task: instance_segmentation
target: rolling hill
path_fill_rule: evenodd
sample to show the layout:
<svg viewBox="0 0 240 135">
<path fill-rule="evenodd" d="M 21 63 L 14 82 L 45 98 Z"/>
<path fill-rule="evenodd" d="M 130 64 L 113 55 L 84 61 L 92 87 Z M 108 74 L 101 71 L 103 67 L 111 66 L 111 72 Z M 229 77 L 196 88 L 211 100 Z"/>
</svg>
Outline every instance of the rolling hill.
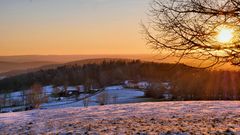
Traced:
<svg viewBox="0 0 240 135">
<path fill-rule="evenodd" d="M 0 61 L 0 73 L 12 71 L 16 70 L 20 70 L 32 68 L 36 68 L 44 65 L 48 65 L 57 64 L 56 62 L 45 61 L 41 61 L 25 62 L 10 62 Z"/>
<path fill-rule="evenodd" d="M 30 72 L 34 72 L 43 69 L 50 69 L 55 68 L 59 66 L 66 65 L 72 65 L 76 64 L 78 65 L 90 63 L 98 63 L 98 59 L 99 61 L 103 61 L 99 59 L 146 59 L 153 58 L 149 55 L 144 55 L 138 54 L 140 55 L 31 55 L 11 56 L 0 56 L 0 79 L 6 77 L 13 76 L 21 74 Z"/>
<path fill-rule="evenodd" d="M 2 62 L 5 63 L 9 63 L 9 65 L 6 64 L 5 67 L 9 66 L 6 68 L 6 72 L 1 72 L 0 70 L 0 77 L 4 77 L 3 78 L 14 76 L 31 72 L 35 72 L 40 70 L 55 69 L 58 67 L 63 66 L 71 66 L 76 65 L 80 66 L 86 64 L 99 64 L 103 62 L 104 61 L 121 60 L 131 60 L 129 59 L 111 58 L 98 58 L 94 59 L 88 59 L 80 60 L 64 63 L 60 63 L 48 62 L 44 63 L 44 62 L 38 64 L 37 66 L 37 62 L 26 62 L 28 66 L 23 67 L 24 65 L 24 63 L 20 63 L 6 62 Z M 20 67 L 17 65 L 20 65 L 22 64 L 22 68 L 21 65 Z M 1 61 L 0 64 L 1 66 Z M 30 64 L 32 63 L 32 65 Z M 35 63 L 35 65 L 33 64 Z"/>
</svg>

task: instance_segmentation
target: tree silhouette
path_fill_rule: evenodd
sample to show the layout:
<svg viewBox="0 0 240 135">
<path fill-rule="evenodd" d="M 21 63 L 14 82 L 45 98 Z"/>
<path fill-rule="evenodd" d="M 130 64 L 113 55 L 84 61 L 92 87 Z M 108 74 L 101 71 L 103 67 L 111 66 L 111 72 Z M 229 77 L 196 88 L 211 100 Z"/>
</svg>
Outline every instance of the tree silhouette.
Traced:
<svg viewBox="0 0 240 135">
<path fill-rule="evenodd" d="M 145 37 L 146 37 L 147 43 L 152 48 L 159 51 L 163 51 L 167 53 L 167 57 L 174 56 L 179 57 L 179 62 L 183 58 L 192 58 L 196 59 L 201 60 L 199 66 L 204 67 L 202 63 L 207 61 L 208 65 L 205 67 L 210 67 L 219 64 L 230 63 L 234 65 L 240 66 L 240 20 L 240 0 L 154 0 L 149 11 L 149 16 L 150 20 L 149 25 L 143 25 Z M 221 28 L 228 28 L 232 30 L 234 36 L 231 41 L 227 42 L 220 42 L 215 39 Z"/>
</svg>

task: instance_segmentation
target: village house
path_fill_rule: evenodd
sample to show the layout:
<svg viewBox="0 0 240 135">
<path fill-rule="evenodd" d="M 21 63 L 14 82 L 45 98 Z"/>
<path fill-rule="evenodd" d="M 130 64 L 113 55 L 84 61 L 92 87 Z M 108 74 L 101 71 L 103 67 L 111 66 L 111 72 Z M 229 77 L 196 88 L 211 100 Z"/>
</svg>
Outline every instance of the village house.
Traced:
<svg viewBox="0 0 240 135">
<path fill-rule="evenodd" d="M 70 86 L 66 88 L 65 88 L 62 86 L 58 87 L 58 89 L 62 90 L 60 91 L 65 91 L 66 93 L 66 94 L 70 95 L 81 94 L 79 93 L 84 93 L 85 89 L 84 85 L 79 85 L 75 86 Z"/>
<path fill-rule="evenodd" d="M 169 82 L 162 82 L 161 84 L 164 88 L 168 90 L 172 89 L 172 84 Z"/>
<path fill-rule="evenodd" d="M 146 89 L 150 87 L 150 83 L 146 81 L 140 81 L 142 82 L 138 82 L 137 85 L 139 89 Z"/>
<path fill-rule="evenodd" d="M 127 80 L 124 82 L 124 86 L 128 88 L 132 88 L 143 89 L 148 89 L 146 88 L 150 87 L 150 83 L 146 81 L 142 81 L 138 82 L 133 80 Z"/>
<path fill-rule="evenodd" d="M 138 88 L 138 84 L 137 83 L 139 82 L 132 80 L 127 80 L 124 82 L 124 86 L 128 88 Z"/>
</svg>

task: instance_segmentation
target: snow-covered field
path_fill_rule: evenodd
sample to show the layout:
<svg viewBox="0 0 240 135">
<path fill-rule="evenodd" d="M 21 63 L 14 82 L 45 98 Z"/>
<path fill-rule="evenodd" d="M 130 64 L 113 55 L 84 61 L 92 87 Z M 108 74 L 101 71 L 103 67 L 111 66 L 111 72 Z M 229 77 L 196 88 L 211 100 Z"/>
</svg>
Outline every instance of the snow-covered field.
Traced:
<svg viewBox="0 0 240 135">
<path fill-rule="evenodd" d="M 87 98 L 88 106 L 96 106 L 100 104 L 98 100 L 99 95 L 100 97 L 103 93 L 107 94 L 106 101 L 107 99 L 107 104 L 115 104 L 130 103 L 143 102 L 147 100 L 149 100 L 149 98 L 138 98 L 144 96 L 144 92 L 137 89 L 126 89 L 122 87 L 124 86 L 118 85 L 114 86 L 110 86 L 106 87 L 104 91 L 97 92 L 97 94 L 92 94 L 94 95 L 88 94 L 82 94 L 77 98 L 82 99 L 89 96 L 89 98 Z M 63 98 L 59 101 L 55 99 L 50 97 L 53 92 L 53 87 L 51 85 L 43 87 L 44 93 L 49 96 L 49 102 L 41 104 L 41 108 L 46 109 L 52 109 L 70 107 L 84 107 L 84 101 L 82 100 L 77 100 L 74 98 Z M 21 91 L 17 91 L 19 92 L 13 92 L 9 94 L 11 100 L 18 100 L 22 103 L 22 98 L 23 92 Z M 14 109 L 18 109 L 19 107 L 9 107 L 7 108 L 3 108 L 2 111 L 6 112 L 10 112 L 14 110 Z M 4 95 L 0 95 L 0 97 L 4 97 Z M 20 108 L 23 107 L 21 105 Z M 71 88 L 71 85 L 70 87 L 67 88 Z"/>
<path fill-rule="evenodd" d="M 139 134 L 143 135 L 147 134 L 151 135 L 162 134 L 171 134 L 178 135 L 199 134 L 199 135 L 206 134 L 224 134 L 228 135 L 235 134 L 240 135 L 240 102 L 236 101 L 196 101 L 194 102 L 155 102 L 127 104 L 118 105 L 98 106 L 83 108 L 76 107 L 57 109 L 36 110 L 23 112 L 0 114 L 0 134 L 4 135 L 9 134 L 59 134 L 70 134 L 74 133 L 82 135 L 82 134 L 105 135 L 117 134 L 121 135 L 123 134 L 132 135 Z"/>
<path fill-rule="evenodd" d="M 99 96 L 104 93 L 106 93 L 108 97 L 106 97 L 107 103 L 108 104 L 115 104 L 132 103 L 139 102 L 143 102 L 148 98 L 137 98 L 144 96 L 144 93 L 145 92 L 134 89 L 126 89 L 121 86 L 109 86 L 111 87 L 106 87 L 104 91 L 92 96 L 87 99 L 88 101 L 88 106 L 95 106 L 99 105 L 98 96 Z M 69 107 L 84 107 L 84 102 L 83 100 L 77 101 L 73 100 L 66 101 L 62 101 L 47 103 L 41 105 L 41 108 L 50 109 L 62 108 Z M 84 95 L 80 95 L 83 96 L 84 98 Z M 114 100 L 116 101 L 113 101 Z"/>
</svg>

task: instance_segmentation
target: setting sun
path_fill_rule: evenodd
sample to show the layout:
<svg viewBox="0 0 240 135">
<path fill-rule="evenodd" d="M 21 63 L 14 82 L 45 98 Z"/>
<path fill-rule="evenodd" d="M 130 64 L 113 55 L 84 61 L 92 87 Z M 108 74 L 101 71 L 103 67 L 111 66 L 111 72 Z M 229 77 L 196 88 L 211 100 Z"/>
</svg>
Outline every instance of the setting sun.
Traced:
<svg viewBox="0 0 240 135">
<path fill-rule="evenodd" d="M 233 34 L 234 30 L 230 28 L 223 27 L 219 29 L 216 39 L 218 39 L 216 40 L 222 43 L 227 43 L 231 41 L 233 39 L 234 35 Z"/>
<path fill-rule="evenodd" d="M 53 134 L 105 135 L 110 134 L 148 135 L 152 134 L 165 135 L 179 135 L 202 134 L 240 135 L 240 26 L 240 0 L 0 0 L 0 135 Z"/>
</svg>

